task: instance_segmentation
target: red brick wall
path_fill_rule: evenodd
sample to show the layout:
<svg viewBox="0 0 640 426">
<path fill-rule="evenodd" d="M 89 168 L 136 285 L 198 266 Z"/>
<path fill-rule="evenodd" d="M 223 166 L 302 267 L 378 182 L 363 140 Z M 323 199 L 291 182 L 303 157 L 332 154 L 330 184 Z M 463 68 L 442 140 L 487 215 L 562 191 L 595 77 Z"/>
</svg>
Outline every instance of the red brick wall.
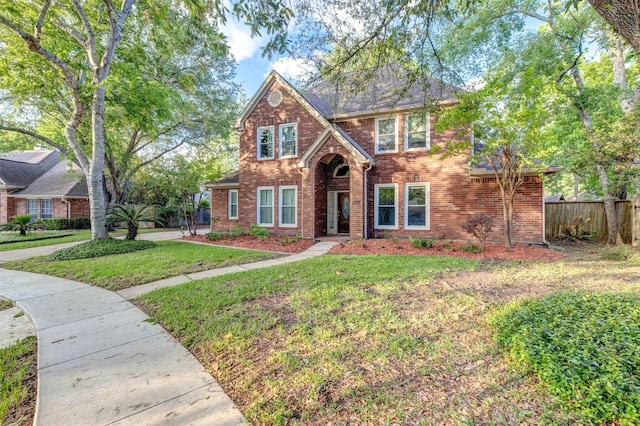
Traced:
<svg viewBox="0 0 640 426">
<path fill-rule="evenodd" d="M 70 203 L 71 207 L 71 218 L 85 218 L 90 217 L 90 208 L 88 199 L 67 199 L 63 202 L 61 198 L 52 198 L 52 214 L 53 218 L 68 218 L 68 207 L 67 203 Z M 27 214 L 27 201 L 23 198 L 8 198 L 13 201 L 15 214 Z M 38 217 L 41 217 L 41 204 L 39 199 L 38 202 Z"/>
<path fill-rule="evenodd" d="M 8 212 L 8 202 L 7 191 L 5 190 L 0 190 L 0 224 L 4 224 L 8 222 L 10 216 Z"/>
<path fill-rule="evenodd" d="M 490 214 L 495 217 L 495 229 L 492 239 L 502 240 L 502 208 L 496 182 L 492 179 L 476 179 L 469 177 L 468 155 L 461 155 L 443 160 L 424 151 L 404 151 L 403 114 L 398 117 L 398 153 L 374 154 L 375 118 L 356 119 L 338 123 L 361 147 L 374 157 L 376 165 L 368 172 L 366 198 L 364 192 L 364 169 L 355 164 L 353 156 L 335 139 L 329 138 L 309 162 L 309 169 L 298 171 L 294 165 L 324 130 L 320 123 L 310 114 L 283 88 L 274 83 L 246 120 L 244 129 L 240 133 L 240 155 L 239 220 L 227 220 L 227 190 L 212 190 L 212 216 L 221 218 L 211 224 L 214 230 L 233 230 L 238 224 L 247 230 L 256 220 L 256 194 L 258 186 L 272 186 L 274 190 L 274 227 L 269 228 L 270 233 L 281 235 L 302 234 L 306 237 L 314 237 L 326 234 L 327 222 L 327 191 L 349 189 L 351 193 L 351 238 L 364 237 L 364 202 L 367 198 L 367 237 L 394 236 L 404 237 L 471 238 L 461 229 L 461 223 L 475 214 Z M 542 205 L 542 184 L 539 178 L 528 178 L 516 197 L 516 210 L 514 236 L 516 242 L 543 242 Z M 404 230 L 404 185 L 409 182 L 428 182 L 430 186 L 430 230 Z M 374 225 L 374 186 L 379 183 L 395 183 L 398 187 L 398 230 L 375 230 Z M 278 188 L 283 185 L 298 185 L 297 228 L 278 227 Z M 278 125 L 291 122 L 298 122 L 298 158 L 278 159 Z M 274 125 L 274 160 L 257 160 L 256 133 L 258 127 Z M 329 156 L 339 154 L 350 165 L 351 175 L 349 179 L 334 179 L 332 173 L 341 158 Z M 451 131 L 437 135 L 431 130 L 431 146 L 442 146 L 455 137 L 456 131 Z M 274 87 L 279 87 L 284 96 L 282 103 L 274 109 L 265 99 Z M 436 125 L 432 117 L 431 129 Z"/>
</svg>

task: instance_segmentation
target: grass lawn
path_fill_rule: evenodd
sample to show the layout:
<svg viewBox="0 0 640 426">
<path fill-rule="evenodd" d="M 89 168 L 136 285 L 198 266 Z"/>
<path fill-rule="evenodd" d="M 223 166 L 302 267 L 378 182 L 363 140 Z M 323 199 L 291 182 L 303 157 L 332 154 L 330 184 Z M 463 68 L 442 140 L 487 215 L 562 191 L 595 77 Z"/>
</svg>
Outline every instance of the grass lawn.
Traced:
<svg viewBox="0 0 640 426">
<path fill-rule="evenodd" d="M 91 230 L 82 230 L 76 231 L 72 230 L 64 231 L 57 231 L 31 232 L 26 235 L 21 237 L 18 232 L 8 233 L 0 233 L 0 242 L 4 242 L 0 246 L 0 251 L 4 251 L 21 249 L 60 244 L 87 240 L 91 238 Z M 156 228 L 140 229 L 138 233 L 146 233 L 166 231 L 168 229 Z M 119 230 L 112 232 L 109 235 L 113 237 L 126 235 L 126 230 Z M 42 236 L 47 235 L 46 239 L 34 239 L 34 237 Z M 57 235 L 66 235 L 55 239 L 51 236 Z"/>
<path fill-rule="evenodd" d="M 32 423 L 35 412 L 35 407 L 37 376 L 37 342 L 36 337 L 28 337 L 5 349 L 0 349 L 0 392 L 0 425 L 24 425 Z"/>
<path fill-rule="evenodd" d="M 4 242 L 0 246 L 0 251 L 5 251 L 52 245 L 78 241 L 88 240 L 91 236 L 91 230 L 84 230 L 80 231 L 57 231 L 33 232 L 21 237 L 17 232 L 11 233 L 4 233 L 0 234 L 0 241 Z M 46 239 L 35 239 L 32 237 L 38 237 L 47 235 Z M 52 237 L 56 235 L 64 235 L 60 237 Z"/>
<path fill-rule="evenodd" d="M 272 258 L 280 257 L 279 254 L 204 245 L 175 241 L 160 241 L 156 247 L 136 252 L 88 259 L 81 259 L 65 261 L 51 261 L 44 257 L 36 257 L 24 260 L 4 263 L 3 268 L 16 269 L 62 277 L 91 284 L 112 290 L 117 290 L 174 276 Z"/>
<path fill-rule="evenodd" d="M 555 262 L 483 264 L 469 259 L 397 256 L 344 256 L 330 255 L 276 267 L 198 281 L 156 291 L 140 297 L 136 302 L 188 347 L 218 380 L 252 424 L 310 423 L 499 424 L 551 424 L 586 423 L 580 415 L 554 399 L 534 375 L 508 364 L 506 355 L 499 350 L 490 319 L 509 302 L 569 290 L 582 290 L 603 293 L 640 293 L 640 255 L 623 262 L 605 261 L 593 256 Z"/>
</svg>

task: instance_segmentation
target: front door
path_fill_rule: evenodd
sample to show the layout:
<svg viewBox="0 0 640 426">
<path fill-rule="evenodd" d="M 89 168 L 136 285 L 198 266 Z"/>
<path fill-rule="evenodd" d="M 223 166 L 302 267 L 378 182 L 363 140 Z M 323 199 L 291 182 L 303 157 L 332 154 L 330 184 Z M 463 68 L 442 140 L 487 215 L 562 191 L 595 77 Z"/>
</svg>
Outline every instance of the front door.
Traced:
<svg viewBox="0 0 640 426">
<path fill-rule="evenodd" d="M 350 231 L 349 223 L 350 225 L 350 196 L 349 192 L 338 192 L 337 213 L 337 227 L 338 233 L 344 233 L 348 234 Z"/>
</svg>

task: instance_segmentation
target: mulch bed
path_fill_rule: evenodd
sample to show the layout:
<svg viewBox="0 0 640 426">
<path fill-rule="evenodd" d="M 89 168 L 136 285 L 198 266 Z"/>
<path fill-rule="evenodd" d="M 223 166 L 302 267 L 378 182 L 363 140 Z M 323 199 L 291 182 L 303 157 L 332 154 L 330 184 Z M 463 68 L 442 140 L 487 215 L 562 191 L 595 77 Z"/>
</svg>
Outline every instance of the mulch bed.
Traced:
<svg viewBox="0 0 640 426">
<path fill-rule="evenodd" d="M 552 261 L 566 258 L 566 254 L 543 247 L 524 245 L 515 245 L 508 251 L 502 244 L 486 243 L 482 253 L 472 253 L 461 249 L 468 243 L 457 241 L 439 241 L 431 248 L 415 248 L 409 240 L 397 240 L 379 239 L 377 240 L 352 240 L 333 247 L 329 252 L 333 254 L 340 254 L 363 255 L 367 254 L 400 255 L 417 255 L 450 256 L 488 260 Z"/>
<path fill-rule="evenodd" d="M 479 253 L 468 252 L 461 249 L 469 243 L 460 241 L 438 241 L 433 248 L 415 248 L 409 240 L 370 239 L 368 240 L 352 240 L 339 244 L 330 250 L 331 254 L 363 255 L 368 254 L 395 255 L 417 255 L 450 256 L 488 260 L 552 261 L 568 257 L 565 253 L 538 246 L 516 244 L 509 250 L 505 249 L 503 245 L 494 243 L 486 243 L 483 251 Z M 209 240 L 203 235 L 183 237 L 186 240 L 195 241 L 204 243 L 259 250 L 289 253 L 299 253 L 311 247 L 315 242 L 314 240 L 270 236 L 264 239 L 246 235 L 233 238 L 226 238 L 213 241 Z"/>
<path fill-rule="evenodd" d="M 211 244 L 258 250 L 289 253 L 300 253 L 315 244 L 315 240 L 303 239 L 296 239 L 292 237 L 278 237 L 272 236 L 262 239 L 252 236 L 240 236 L 233 238 L 227 238 L 215 240 L 209 240 L 202 234 L 197 236 L 187 236 L 182 238 L 186 240 L 194 241 Z"/>
</svg>

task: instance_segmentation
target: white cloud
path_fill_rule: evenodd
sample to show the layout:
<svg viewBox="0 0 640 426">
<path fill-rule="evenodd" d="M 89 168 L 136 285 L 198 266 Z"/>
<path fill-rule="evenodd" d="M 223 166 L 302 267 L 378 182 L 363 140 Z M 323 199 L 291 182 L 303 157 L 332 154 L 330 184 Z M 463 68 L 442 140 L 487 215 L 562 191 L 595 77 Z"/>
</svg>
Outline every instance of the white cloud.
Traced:
<svg viewBox="0 0 640 426">
<path fill-rule="evenodd" d="M 243 60 L 252 58 L 266 42 L 265 37 L 251 37 L 251 31 L 249 27 L 231 17 L 230 17 L 220 30 L 227 36 L 227 43 L 230 49 L 230 52 L 238 63 Z"/>
<path fill-rule="evenodd" d="M 287 57 L 283 57 L 270 64 L 270 69 L 274 69 L 284 77 L 288 79 L 301 80 L 309 76 L 309 74 L 313 71 L 313 67 L 306 60 Z"/>
</svg>

